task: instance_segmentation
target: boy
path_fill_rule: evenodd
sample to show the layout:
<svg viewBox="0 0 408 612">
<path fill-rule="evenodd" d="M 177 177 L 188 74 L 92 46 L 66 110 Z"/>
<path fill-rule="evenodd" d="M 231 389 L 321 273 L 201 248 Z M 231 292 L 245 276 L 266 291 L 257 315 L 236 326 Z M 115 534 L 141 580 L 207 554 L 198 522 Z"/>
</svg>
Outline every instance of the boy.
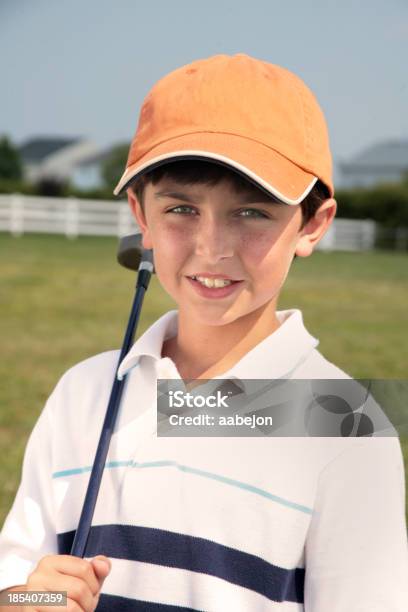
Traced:
<svg viewBox="0 0 408 612">
<path fill-rule="evenodd" d="M 156 437 L 157 378 L 228 379 L 345 379 L 350 378 L 315 350 L 319 342 L 305 330 L 300 310 L 277 311 L 278 298 L 294 256 L 308 257 L 331 223 L 336 211 L 331 173 L 331 158 L 324 118 L 314 96 L 300 79 L 286 70 L 243 54 L 214 56 L 180 68 L 157 83 L 144 101 L 125 172 L 114 193 L 127 192 L 130 205 L 143 234 L 143 247 L 153 249 L 156 273 L 162 285 L 178 304 L 178 311 L 169 311 L 138 339 L 119 367 L 118 377 L 126 376 L 126 386 L 108 458 L 84 560 L 69 556 L 118 358 L 117 350 L 100 354 L 72 367 L 59 381 L 31 435 L 24 460 L 22 482 L 0 539 L 0 589 L 66 590 L 73 610 L 194 610 L 243 612 L 269 610 L 320 612 L 401 612 L 408 609 L 408 560 L 404 510 L 404 473 L 398 438 Z"/>
</svg>

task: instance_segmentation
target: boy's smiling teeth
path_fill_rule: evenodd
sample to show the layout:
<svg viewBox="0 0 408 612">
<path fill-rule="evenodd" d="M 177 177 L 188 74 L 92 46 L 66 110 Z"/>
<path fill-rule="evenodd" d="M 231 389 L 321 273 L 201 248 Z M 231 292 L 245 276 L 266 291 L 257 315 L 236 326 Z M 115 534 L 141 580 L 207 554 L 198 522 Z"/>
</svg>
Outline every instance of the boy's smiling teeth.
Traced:
<svg viewBox="0 0 408 612">
<path fill-rule="evenodd" d="M 232 284 L 233 281 L 225 279 L 219 278 L 211 278 L 199 276 L 191 276 L 190 278 L 199 282 L 209 288 L 219 288 Z"/>
</svg>

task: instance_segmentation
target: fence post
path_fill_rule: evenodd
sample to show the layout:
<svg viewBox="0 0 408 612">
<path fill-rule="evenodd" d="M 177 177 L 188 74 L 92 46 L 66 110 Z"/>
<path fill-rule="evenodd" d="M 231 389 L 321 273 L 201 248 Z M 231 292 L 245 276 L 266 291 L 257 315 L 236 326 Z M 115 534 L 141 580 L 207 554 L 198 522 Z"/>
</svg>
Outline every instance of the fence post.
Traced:
<svg viewBox="0 0 408 612">
<path fill-rule="evenodd" d="M 396 228 L 395 237 L 395 249 L 398 250 L 406 250 L 408 247 L 408 229 L 405 227 L 398 227 Z"/>
<path fill-rule="evenodd" d="M 369 219 L 365 219 L 360 222 L 361 223 L 360 246 L 360 250 L 371 250 L 374 248 L 375 238 L 375 222 Z"/>
<path fill-rule="evenodd" d="M 66 209 L 65 230 L 65 234 L 67 238 L 74 239 L 78 237 L 79 229 L 79 212 L 78 199 L 71 197 L 66 199 Z"/>
<path fill-rule="evenodd" d="M 22 236 L 24 232 L 24 196 L 16 193 L 10 196 L 10 232 L 14 237 Z"/>
</svg>

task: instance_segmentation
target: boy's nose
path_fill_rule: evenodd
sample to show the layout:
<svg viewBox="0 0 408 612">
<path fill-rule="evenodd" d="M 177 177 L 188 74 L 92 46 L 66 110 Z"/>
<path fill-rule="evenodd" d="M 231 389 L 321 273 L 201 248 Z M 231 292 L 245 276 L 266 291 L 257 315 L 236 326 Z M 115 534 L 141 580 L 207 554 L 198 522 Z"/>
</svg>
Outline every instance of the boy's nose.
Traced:
<svg viewBox="0 0 408 612">
<path fill-rule="evenodd" d="M 195 254 L 203 258 L 209 263 L 216 262 L 220 259 L 230 257 L 234 254 L 234 237 L 230 227 L 229 229 L 215 219 L 201 224 L 197 229 L 195 235 Z"/>
</svg>

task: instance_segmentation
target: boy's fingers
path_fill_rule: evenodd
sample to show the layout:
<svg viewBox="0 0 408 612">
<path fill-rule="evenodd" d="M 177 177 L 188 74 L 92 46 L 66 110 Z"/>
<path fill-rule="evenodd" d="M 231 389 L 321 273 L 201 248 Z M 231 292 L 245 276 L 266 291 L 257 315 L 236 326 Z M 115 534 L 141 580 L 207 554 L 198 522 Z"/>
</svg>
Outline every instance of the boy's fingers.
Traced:
<svg viewBox="0 0 408 612">
<path fill-rule="evenodd" d="M 107 556 L 99 555 L 94 558 L 91 561 L 95 573 L 101 585 L 109 573 L 111 569 L 111 563 Z"/>
<path fill-rule="evenodd" d="M 52 573 L 56 572 L 62 576 L 72 577 L 76 577 L 85 581 L 94 596 L 99 592 L 101 584 L 96 574 L 93 566 L 91 562 L 84 559 L 69 555 L 56 555 L 45 557 L 39 562 L 37 575 L 35 579 L 42 581 L 44 576 L 48 577 Z"/>
<path fill-rule="evenodd" d="M 59 609 L 78 610 L 89 612 L 94 611 L 96 606 L 96 595 L 92 593 L 87 583 L 82 579 L 76 577 L 58 573 L 57 575 L 51 575 L 44 578 L 43 584 L 41 590 L 50 591 L 67 591 L 67 606 Z M 44 606 L 40 606 L 40 610 L 46 612 L 49 608 Z M 58 609 L 54 606 L 52 606 L 53 611 Z"/>
</svg>

